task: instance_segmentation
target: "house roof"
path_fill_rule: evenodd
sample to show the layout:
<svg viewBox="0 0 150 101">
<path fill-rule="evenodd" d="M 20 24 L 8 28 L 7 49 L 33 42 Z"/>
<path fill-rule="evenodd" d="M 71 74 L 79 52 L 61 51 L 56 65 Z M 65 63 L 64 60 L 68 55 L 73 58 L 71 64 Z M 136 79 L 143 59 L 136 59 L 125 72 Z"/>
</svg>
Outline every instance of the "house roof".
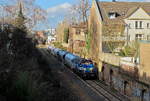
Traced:
<svg viewBox="0 0 150 101">
<path fill-rule="evenodd" d="M 132 14 L 138 9 L 141 8 L 149 15 L 150 15 L 150 2 L 98 2 L 99 9 L 102 15 L 101 15 L 103 18 L 104 23 L 107 24 L 111 24 L 109 23 L 116 24 L 124 24 L 124 20 L 122 20 L 128 17 Z M 118 16 L 116 18 L 112 19 L 109 18 L 108 14 L 112 12 L 114 12 L 118 14 Z"/>
</svg>

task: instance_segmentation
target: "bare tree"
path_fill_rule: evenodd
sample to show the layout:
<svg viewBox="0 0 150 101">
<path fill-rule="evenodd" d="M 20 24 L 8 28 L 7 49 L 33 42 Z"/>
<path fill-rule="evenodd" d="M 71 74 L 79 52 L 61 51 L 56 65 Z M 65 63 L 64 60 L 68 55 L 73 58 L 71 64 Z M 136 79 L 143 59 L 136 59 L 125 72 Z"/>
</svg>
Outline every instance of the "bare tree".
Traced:
<svg viewBox="0 0 150 101">
<path fill-rule="evenodd" d="M 79 17 L 77 19 L 81 21 L 79 22 L 84 22 L 88 27 L 88 15 L 90 7 L 89 2 L 89 0 L 78 0 L 78 3 L 75 5 L 73 5 L 72 10 L 78 14 L 76 15 L 80 15 L 76 17 Z"/>
<path fill-rule="evenodd" d="M 19 9 L 19 3 L 21 2 L 23 7 L 22 7 L 24 14 L 24 15 L 26 19 L 26 24 L 27 28 L 34 28 L 34 26 L 40 22 L 44 23 L 48 22 L 46 21 L 47 19 L 47 15 L 46 11 L 41 8 L 35 4 L 35 0 L 11 0 L 11 3 L 10 2 L 7 3 L 10 3 L 9 5 L 7 4 L 4 6 L 5 11 L 7 14 L 8 16 L 4 19 L 9 19 L 14 20 L 14 19 L 17 15 L 17 13 Z"/>
</svg>

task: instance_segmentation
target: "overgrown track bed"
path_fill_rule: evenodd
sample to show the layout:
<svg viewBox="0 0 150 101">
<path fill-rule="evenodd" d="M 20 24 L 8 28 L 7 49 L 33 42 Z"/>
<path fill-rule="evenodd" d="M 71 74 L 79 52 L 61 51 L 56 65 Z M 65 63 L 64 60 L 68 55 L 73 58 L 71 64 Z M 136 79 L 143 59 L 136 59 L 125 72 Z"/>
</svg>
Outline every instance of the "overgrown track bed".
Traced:
<svg viewBox="0 0 150 101">
<path fill-rule="evenodd" d="M 118 99 L 125 101 L 130 101 L 128 97 L 121 94 L 117 91 L 115 89 L 115 93 L 113 88 L 113 91 L 108 89 L 108 85 L 107 87 L 106 84 L 105 84 L 100 81 L 94 80 L 94 82 L 102 88 L 106 90 L 106 91 L 110 93 L 114 96 L 118 97 Z M 110 86 L 109 88 L 111 89 Z"/>
<path fill-rule="evenodd" d="M 104 85 L 105 84 L 102 84 L 96 80 L 86 80 L 85 82 L 98 93 L 103 96 L 104 96 L 105 100 L 108 101 L 130 101 L 128 99 L 123 96 L 118 95 L 114 93 L 110 90 L 107 89 Z"/>
</svg>

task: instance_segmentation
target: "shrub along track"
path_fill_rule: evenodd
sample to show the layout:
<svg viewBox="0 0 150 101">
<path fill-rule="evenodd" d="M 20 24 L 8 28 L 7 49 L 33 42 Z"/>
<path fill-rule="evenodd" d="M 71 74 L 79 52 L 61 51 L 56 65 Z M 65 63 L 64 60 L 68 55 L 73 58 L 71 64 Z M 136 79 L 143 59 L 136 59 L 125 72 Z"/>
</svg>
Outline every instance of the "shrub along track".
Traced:
<svg viewBox="0 0 150 101">
<path fill-rule="evenodd" d="M 63 65 L 57 62 L 56 61 L 54 57 L 49 56 L 49 54 L 43 49 L 39 49 L 39 50 L 41 54 L 40 58 L 39 56 L 40 61 L 39 61 L 41 65 L 40 68 L 42 70 L 45 77 L 48 83 L 49 81 L 50 83 L 51 84 L 47 85 L 47 90 L 44 94 L 46 95 L 44 96 L 48 98 L 47 99 L 46 101 L 80 101 L 80 99 L 73 93 L 72 92 L 70 89 L 63 84 L 61 83 L 62 79 L 58 74 L 63 70 L 62 66 Z M 41 101 L 43 101 L 42 99 Z"/>
<path fill-rule="evenodd" d="M 7 78 L 6 79 L 8 73 L 3 73 L 6 77 L 2 77 L 4 78 L 4 81 L 1 77 L 0 84 L 0 101 L 80 101 L 68 88 L 62 85 L 61 86 L 60 79 L 56 74 L 55 76 L 55 71 L 52 70 L 56 67 L 60 67 L 60 64 L 56 63 L 53 57 L 50 57 L 50 59 L 48 62 L 40 51 L 37 54 L 37 60 L 31 61 L 28 58 L 29 62 L 21 62 L 21 68 L 17 69 L 16 71 L 16 68 L 10 76 L 8 75 L 9 78 Z"/>
</svg>

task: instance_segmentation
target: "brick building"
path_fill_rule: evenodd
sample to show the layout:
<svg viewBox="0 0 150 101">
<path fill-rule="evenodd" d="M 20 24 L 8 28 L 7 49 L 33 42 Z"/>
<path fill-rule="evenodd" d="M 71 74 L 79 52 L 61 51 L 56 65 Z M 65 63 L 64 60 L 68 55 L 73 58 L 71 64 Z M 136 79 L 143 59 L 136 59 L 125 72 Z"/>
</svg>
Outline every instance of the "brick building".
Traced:
<svg viewBox="0 0 150 101">
<path fill-rule="evenodd" d="M 72 24 L 69 29 L 69 47 L 71 52 L 79 55 L 82 57 L 83 56 L 84 58 L 85 53 L 86 39 L 86 29 L 87 29 L 85 24 L 83 23 L 79 23 L 81 24 Z"/>
</svg>

